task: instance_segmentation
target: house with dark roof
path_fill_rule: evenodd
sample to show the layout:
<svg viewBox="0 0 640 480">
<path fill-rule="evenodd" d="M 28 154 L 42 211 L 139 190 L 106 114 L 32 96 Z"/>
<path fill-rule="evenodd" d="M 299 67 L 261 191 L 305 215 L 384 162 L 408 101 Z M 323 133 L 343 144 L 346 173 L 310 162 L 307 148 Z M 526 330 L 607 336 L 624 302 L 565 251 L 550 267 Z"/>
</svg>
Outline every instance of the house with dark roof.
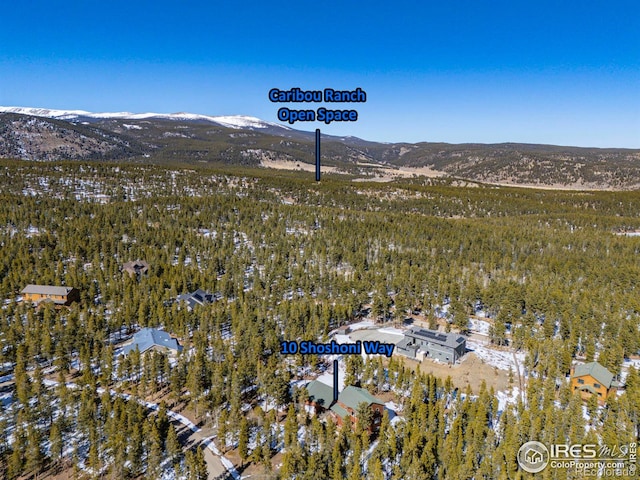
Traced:
<svg viewBox="0 0 640 480">
<path fill-rule="evenodd" d="M 123 347 L 123 353 L 128 354 L 137 349 L 142 353 L 153 350 L 174 355 L 182 351 L 182 345 L 181 347 L 176 339 L 171 337 L 167 332 L 152 328 L 143 328 L 135 334 L 131 343 Z"/>
<path fill-rule="evenodd" d="M 55 286 L 37 285 L 29 284 L 21 291 L 24 301 L 29 301 L 39 305 L 42 302 L 47 301 L 51 302 L 57 306 L 68 306 L 72 303 L 80 300 L 80 295 L 78 290 L 72 287 L 60 286 Z"/>
<path fill-rule="evenodd" d="M 311 406 L 316 414 L 320 414 L 326 411 L 334 418 L 337 424 L 341 426 L 347 424 L 353 426 L 358 422 L 357 415 L 359 406 L 364 403 L 371 411 L 371 415 L 372 421 L 368 428 L 369 433 L 373 433 L 378 431 L 384 411 L 384 403 L 372 395 L 365 389 L 353 386 L 348 386 L 339 392 L 337 402 L 333 398 L 333 388 L 315 379 L 306 386 L 309 396 L 306 404 Z"/>
<path fill-rule="evenodd" d="M 132 277 L 140 278 L 142 276 L 148 274 L 150 266 L 146 261 L 141 260 L 137 259 L 139 260 L 127 262 L 123 265 L 122 270 L 127 273 Z"/>
<path fill-rule="evenodd" d="M 586 364 L 575 365 L 571 370 L 571 391 L 575 393 L 579 393 L 582 399 L 586 401 L 593 396 L 597 397 L 598 403 L 604 404 L 609 395 L 615 392 L 620 386 L 618 382 L 614 380 L 614 375 L 606 368 L 597 362 L 584 363 Z"/>
<path fill-rule="evenodd" d="M 347 335 L 353 331 L 349 325 L 345 325 L 340 327 L 336 330 L 336 335 Z"/>
<path fill-rule="evenodd" d="M 421 360 L 426 357 L 450 364 L 456 363 L 466 352 L 466 340 L 464 336 L 454 333 L 446 333 L 417 327 L 413 327 L 405 333 L 404 337 L 396 346 L 396 351 L 410 358 Z"/>
<path fill-rule="evenodd" d="M 192 309 L 197 305 L 204 305 L 209 303 L 213 303 L 216 299 L 215 295 L 199 289 L 191 293 L 180 294 L 177 298 L 178 302 L 183 302 L 187 303 L 188 308 Z"/>
</svg>

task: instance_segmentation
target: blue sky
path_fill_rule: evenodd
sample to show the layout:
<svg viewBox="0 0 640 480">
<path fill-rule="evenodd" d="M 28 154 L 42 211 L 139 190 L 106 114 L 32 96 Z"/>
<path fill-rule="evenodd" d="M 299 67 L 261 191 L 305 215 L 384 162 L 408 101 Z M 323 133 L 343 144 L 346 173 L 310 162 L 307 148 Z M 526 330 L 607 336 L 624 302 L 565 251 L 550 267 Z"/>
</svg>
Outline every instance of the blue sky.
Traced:
<svg viewBox="0 0 640 480">
<path fill-rule="evenodd" d="M 95 111 L 170 112 L 184 111 L 213 115 L 245 114 L 276 122 L 278 105 L 268 101 L 269 88 L 344 89 L 364 88 L 368 96 L 368 103 L 326 107 L 355 108 L 359 111 L 359 122 L 328 126 L 317 123 L 298 123 L 298 128 L 359 137 L 376 141 L 521 142 L 604 147 L 640 147 L 640 4 L 636 1 L 459 1 L 360 1 L 344 2 L 305 1 L 259 2 L 143 1 L 14 1 L 3 7 L 0 35 L 0 105 L 44 107 Z"/>
</svg>

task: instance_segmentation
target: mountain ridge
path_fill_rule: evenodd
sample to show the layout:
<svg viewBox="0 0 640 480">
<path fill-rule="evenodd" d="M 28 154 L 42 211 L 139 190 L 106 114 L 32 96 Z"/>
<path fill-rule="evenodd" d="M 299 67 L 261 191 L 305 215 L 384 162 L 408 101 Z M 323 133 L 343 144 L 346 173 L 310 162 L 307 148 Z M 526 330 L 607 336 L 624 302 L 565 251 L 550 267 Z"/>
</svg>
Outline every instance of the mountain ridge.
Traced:
<svg viewBox="0 0 640 480">
<path fill-rule="evenodd" d="M 248 116 L 211 116 L 181 112 L 173 114 L 114 112 L 94 113 L 81 110 L 61 110 L 27 107 L 0 107 L 0 157 L 55 161 L 67 159 L 80 160 L 126 159 L 132 161 L 186 163 L 198 162 L 235 164 L 257 166 L 279 162 L 286 166 L 315 163 L 315 133 L 294 129 Z M 399 177 L 400 170 L 426 167 L 444 176 L 484 183 L 566 188 L 613 189 L 631 189 L 640 187 L 640 149 L 578 147 L 507 142 L 498 144 L 424 142 L 414 143 L 381 143 L 348 136 L 340 137 L 322 134 L 322 164 L 336 172 L 378 181 Z"/>
<path fill-rule="evenodd" d="M 0 113 L 10 113 L 27 115 L 71 121 L 81 121 L 85 119 L 120 119 L 127 120 L 160 119 L 183 121 L 206 121 L 230 128 L 257 128 L 278 127 L 290 131 L 289 127 L 262 120 L 256 117 L 242 115 L 220 116 L 212 116 L 185 112 L 169 113 L 163 113 L 147 112 L 143 113 L 121 112 L 92 112 L 81 110 L 63 110 L 34 107 L 0 106 Z"/>
</svg>

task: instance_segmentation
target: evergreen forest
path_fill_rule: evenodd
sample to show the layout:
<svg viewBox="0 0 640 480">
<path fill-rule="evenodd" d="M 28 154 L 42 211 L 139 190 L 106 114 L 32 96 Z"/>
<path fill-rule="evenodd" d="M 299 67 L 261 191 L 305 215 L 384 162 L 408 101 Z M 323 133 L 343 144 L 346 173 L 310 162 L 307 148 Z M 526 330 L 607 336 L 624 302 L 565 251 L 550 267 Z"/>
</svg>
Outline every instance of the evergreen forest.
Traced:
<svg viewBox="0 0 640 480">
<path fill-rule="evenodd" d="M 570 468 L 548 468 L 536 475 L 521 470 L 515 457 L 526 441 L 608 446 L 637 444 L 640 434 L 640 379 L 635 362 L 640 356 L 640 229 L 640 192 L 543 190 L 474 184 L 463 188 L 452 180 L 415 178 L 384 183 L 353 182 L 347 175 L 326 175 L 317 183 L 311 174 L 224 165 L 157 165 L 79 162 L 46 163 L 0 159 L 0 477 L 12 480 L 26 478 L 201 479 L 208 478 L 204 444 L 193 446 L 170 412 L 180 412 L 198 426 L 235 467 L 219 476 L 306 480 L 371 479 L 375 480 L 583 478 Z M 468 318 L 481 309 L 490 325 L 487 342 L 498 351 L 525 356 L 520 374 L 510 379 L 520 392 L 505 404 L 487 378 L 479 388 L 463 387 L 447 375 L 427 374 L 402 357 L 347 360 L 347 381 L 397 405 L 395 419 L 386 414 L 376 435 L 368 434 L 366 412 L 354 428 L 340 428 L 333 422 L 310 415 L 305 408 L 306 390 L 296 386 L 326 368 L 319 356 L 281 356 L 280 341 L 328 341 L 336 328 L 369 318 L 377 325 L 402 328 L 419 318 L 449 331 L 469 333 Z M 584 401 L 568 387 L 572 363 L 597 360 L 625 387 L 602 404 Z M 178 339 L 184 350 L 175 357 L 159 352 L 122 354 L 120 345 L 143 327 L 160 328 Z M 72 286 L 80 291 L 80 300 L 65 308 L 22 301 L 21 292 L 27 284 Z M 190 309 L 176 297 L 200 289 L 213 294 L 216 301 Z M 139 259 L 149 263 L 149 273 L 136 277 L 122 272 L 123 264 Z M 638 478 L 626 472 L 619 478 Z"/>
</svg>

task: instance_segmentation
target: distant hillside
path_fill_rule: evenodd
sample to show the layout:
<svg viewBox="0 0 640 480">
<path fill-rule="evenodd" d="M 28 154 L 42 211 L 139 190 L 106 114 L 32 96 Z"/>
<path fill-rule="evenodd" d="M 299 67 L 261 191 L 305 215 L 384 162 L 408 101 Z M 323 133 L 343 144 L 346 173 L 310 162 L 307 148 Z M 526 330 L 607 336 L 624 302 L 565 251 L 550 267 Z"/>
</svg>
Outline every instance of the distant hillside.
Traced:
<svg viewBox="0 0 640 480">
<path fill-rule="evenodd" d="M 258 166 L 266 162 L 280 161 L 290 165 L 314 162 L 314 134 L 243 116 L 217 117 L 184 113 L 176 114 L 94 114 L 87 112 L 21 108 L 19 113 L 0 113 L 0 156 L 36 160 L 82 159 L 86 160 L 119 159 L 178 163 L 213 162 Z M 366 141 L 355 137 L 338 137 L 322 134 L 322 164 L 359 177 L 374 179 L 386 176 L 389 181 L 399 168 L 417 167 L 427 167 L 451 177 L 478 182 L 563 188 L 616 189 L 631 189 L 640 187 L 640 149 L 605 149 L 507 143 L 503 144 L 486 144 L 404 143 L 390 144 Z M 17 112 L 16 107 L 0 107 L 0 112 Z"/>
<path fill-rule="evenodd" d="M 458 145 L 426 143 L 408 146 L 406 153 L 399 155 L 395 163 L 410 166 L 429 165 L 452 176 L 490 183 L 526 184 L 547 186 L 556 185 L 577 187 L 582 186 L 592 188 L 632 188 L 640 185 L 640 150 L 587 148 L 544 145 L 507 143 L 503 144 L 462 144 Z"/>
<path fill-rule="evenodd" d="M 47 161 L 70 159 L 96 160 L 101 159 L 121 159 L 141 155 L 153 148 L 148 145 L 142 145 L 137 141 L 131 138 L 126 138 L 111 131 L 85 125 L 75 125 L 64 121 L 14 114 L 0 114 L 0 157 Z"/>
</svg>

